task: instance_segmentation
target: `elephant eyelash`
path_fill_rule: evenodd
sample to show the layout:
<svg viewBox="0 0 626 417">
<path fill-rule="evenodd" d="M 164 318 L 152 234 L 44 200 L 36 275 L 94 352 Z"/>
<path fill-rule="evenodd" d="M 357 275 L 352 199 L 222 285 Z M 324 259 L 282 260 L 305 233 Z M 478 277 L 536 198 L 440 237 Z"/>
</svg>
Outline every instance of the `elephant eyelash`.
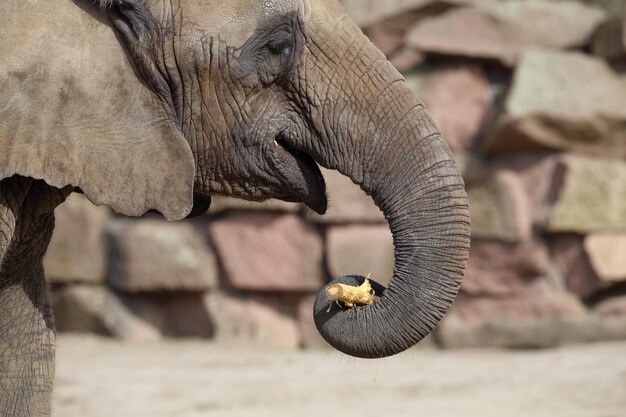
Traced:
<svg viewBox="0 0 626 417">
<path fill-rule="evenodd" d="M 273 55 L 290 55 L 293 50 L 293 46 L 294 42 L 293 36 L 289 31 L 282 30 L 277 33 L 273 35 L 271 40 L 266 43 L 265 46 L 269 52 Z"/>
<path fill-rule="evenodd" d="M 293 49 L 291 43 L 286 41 L 278 44 L 267 44 L 266 46 L 271 54 L 274 55 L 281 55 L 286 56 L 290 55 Z"/>
</svg>

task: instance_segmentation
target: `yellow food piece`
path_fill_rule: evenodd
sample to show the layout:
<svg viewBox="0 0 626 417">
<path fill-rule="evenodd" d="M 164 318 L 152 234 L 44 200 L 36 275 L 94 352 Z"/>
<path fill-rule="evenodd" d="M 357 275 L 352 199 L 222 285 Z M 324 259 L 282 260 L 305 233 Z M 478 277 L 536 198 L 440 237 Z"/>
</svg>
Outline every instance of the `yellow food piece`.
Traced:
<svg viewBox="0 0 626 417">
<path fill-rule="evenodd" d="M 343 284 L 334 284 L 329 286 L 326 290 L 326 296 L 331 303 L 339 301 L 343 302 L 346 307 L 351 308 L 355 305 L 363 306 L 373 304 L 374 302 L 374 292 L 369 281 L 369 276 L 365 279 L 364 283 L 357 287 Z"/>
</svg>

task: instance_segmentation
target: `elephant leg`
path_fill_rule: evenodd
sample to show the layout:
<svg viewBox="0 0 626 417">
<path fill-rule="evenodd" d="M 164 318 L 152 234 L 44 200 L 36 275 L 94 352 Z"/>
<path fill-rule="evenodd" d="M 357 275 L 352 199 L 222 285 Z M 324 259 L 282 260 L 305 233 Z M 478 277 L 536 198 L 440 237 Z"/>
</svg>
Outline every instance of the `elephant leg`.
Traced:
<svg viewBox="0 0 626 417">
<path fill-rule="evenodd" d="M 41 265 L 34 265 L 20 281 L 0 288 L 0 415 L 8 417 L 35 416 L 50 416 L 51 397 L 54 375 L 55 340 L 52 316 L 48 300 L 47 290 Z M 0 279 L 7 280 L 3 275 Z"/>
<path fill-rule="evenodd" d="M 68 194 L 33 180 L 18 177 L 0 181 L 0 415 L 4 417 L 50 416 L 51 396 L 54 377 L 54 365 L 55 343 L 54 326 L 43 269 L 42 260 L 51 237 L 54 225 L 53 210 Z"/>
</svg>

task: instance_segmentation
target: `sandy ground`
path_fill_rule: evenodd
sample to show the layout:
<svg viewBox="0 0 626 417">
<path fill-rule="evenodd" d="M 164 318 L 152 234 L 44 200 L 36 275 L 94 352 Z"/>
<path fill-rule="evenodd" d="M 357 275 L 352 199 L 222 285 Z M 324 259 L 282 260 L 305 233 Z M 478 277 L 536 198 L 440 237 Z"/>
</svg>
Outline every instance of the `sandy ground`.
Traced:
<svg viewBox="0 0 626 417">
<path fill-rule="evenodd" d="M 453 351 L 415 350 L 389 359 L 374 361 L 356 360 L 331 351 L 292 352 L 249 350 L 222 347 L 197 341 L 121 344 L 110 340 L 62 335 L 59 340 L 56 389 L 54 404 L 54 417 L 181 417 L 201 416 L 234 417 L 335 417 L 369 416 L 488 417 L 544 416 L 549 417 L 626 417 L 626 343 L 601 344 L 542 351 Z"/>
</svg>

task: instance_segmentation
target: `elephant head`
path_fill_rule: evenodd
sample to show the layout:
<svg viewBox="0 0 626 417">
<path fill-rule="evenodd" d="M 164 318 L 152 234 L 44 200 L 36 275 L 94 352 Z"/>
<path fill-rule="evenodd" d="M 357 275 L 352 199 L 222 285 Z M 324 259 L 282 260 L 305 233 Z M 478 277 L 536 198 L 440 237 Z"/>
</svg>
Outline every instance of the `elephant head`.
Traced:
<svg viewBox="0 0 626 417">
<path fill-rule="evenodd" d="M 325 184 L 316 164 L 342 172 L 369 194 L 387 218 L 393 235 L 396 261 L 390 288 L 375 286 L 377 298 L 373 305 L 328 310 L 328 301 L 321 294 L 315 307 L 315 319 L 322 336 L 337 349 L 358 357 L 382 357 L 398 353 L 417 343 L 434 328 L 450 306 L 458 290 L 468 255 L 469 237 L 468 206 L 463 184 L 448 148 L 422 104 L 395 69 L 350 20 L 335 0 L 92 0 L 75 0 L 79 15 L 69 29 L 65 18 L 55 24 L 63 45 L 48 52 L 24 51 L 15 67 L 33 61 L 29 71 L 12 71 L 10 101 L 0 104 L 0 178 L 16 174 L 40 178 L 59 188 L 70 184 L 80 188 L 96 204 L 107 204 L 123 214 L 137 215 L 154 208 L 173 221 L 189 214 L 194 194 L 198 202 L 218 193 L 253 200 L 272 198 L 303 202 L 321 214 L 327 207 Z M 357 284 L 362 279 L 344 276 L 339 282 Z M 51 43 L 34 35 L 30 43 Z M 43 111 L 33 115 L 33 100 Z"/>
</svg>

